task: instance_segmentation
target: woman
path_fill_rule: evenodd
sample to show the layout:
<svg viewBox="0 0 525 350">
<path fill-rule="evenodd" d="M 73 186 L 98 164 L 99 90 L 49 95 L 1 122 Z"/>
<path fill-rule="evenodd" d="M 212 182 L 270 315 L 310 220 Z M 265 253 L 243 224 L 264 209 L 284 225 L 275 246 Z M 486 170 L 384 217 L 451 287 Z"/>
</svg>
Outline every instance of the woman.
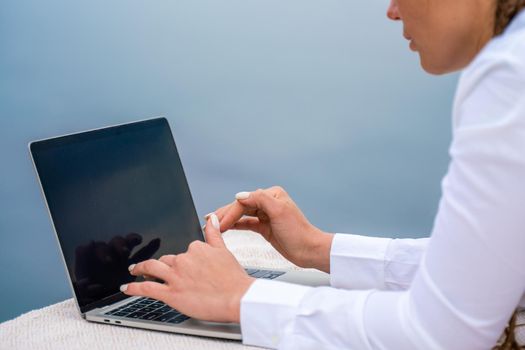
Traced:
<svg viewBox="0 0 525 350">
<path fill-rule="evenodd" d="M 496 344 L 517 307 L 525 304 L 525 108 L 525 23 L 524 0 L 392 0 L 388 9 L 389 19 L 404 21 L 404 35 L 410 42 L 410 48 L 419 53 L 422 66 L 428 73 L 439 74 L 464 69 L 458 88 L 453 113 L 453 140 L 450 150 L 452 161 L 442 185 L 443 193 L 431 238 L 418 240 L 389 239 L 325 233 L 310 224 L 284 190 L 277 188 L 238 193 L 234 202 L 209 215 L 206 231 L 207 243 L 193 242 L 185 254 L 146 261 L 130 267 L 132 275 L 150 275 L 165 280 L 165 285 L 153 282 L 132 283 L 121 287 L 127 295 L 144 295 L 161 300 L 188 315 L 210 321 L 241 322 L 244 343 L 268 347 L 308 349 L 335 348 L 378 349 L 488 349 Z M 299 266 L 317 268 L 331 273 L 331 287 L 313 288 L 250 278 L 226 248 L 219 233 L 231 228 L 258 231 L 285 257 Z M 507 345 L 516 346 L 509 335 Z"/>
</svg>

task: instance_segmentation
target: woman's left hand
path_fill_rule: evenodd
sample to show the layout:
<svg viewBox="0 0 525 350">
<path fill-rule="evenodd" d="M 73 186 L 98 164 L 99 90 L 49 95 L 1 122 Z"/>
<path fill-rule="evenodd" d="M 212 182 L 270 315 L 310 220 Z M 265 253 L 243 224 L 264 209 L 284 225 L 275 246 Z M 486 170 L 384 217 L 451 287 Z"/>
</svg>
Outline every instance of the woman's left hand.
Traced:
<svg viewBox="0 0 525 350">
<path fill-rule="evenodd" d="M 136 282 L 121 286 L 121 291 L 130 296 L 145 296 L 162 301 L 185 315 L 202 320 L 220 322 L 240 322 L 240 301 L 254 280 L 245 271 L 226 247 L 219 230 L 219 222 L 216 215 L 212 213 L 205 228 L 206 242 L 195 241 L 190 244 L 186 253 L 175 255 L 163 255 L 159 260 L 151 259 L 129 267 L 131 274 L 137 276 L 145 275 L 163 280 L 164 284 L 152 281 Z"/>
</svg>

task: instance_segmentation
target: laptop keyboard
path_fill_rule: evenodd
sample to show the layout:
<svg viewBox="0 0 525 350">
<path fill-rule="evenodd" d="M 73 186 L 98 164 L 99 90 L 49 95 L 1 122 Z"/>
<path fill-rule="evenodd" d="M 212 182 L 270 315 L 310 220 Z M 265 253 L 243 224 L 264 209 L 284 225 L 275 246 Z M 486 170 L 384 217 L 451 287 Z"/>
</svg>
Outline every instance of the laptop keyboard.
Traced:
<svg viewBox="0 0 525 350">
<path fill-rule="evenodd" d="M 134 319 L 149 320 L 164 323 L 178 324 L 190 318 L 162 302 L 149 298 L 143 297 L 134 300 L 108 312 L 104 313 L 104 315 L 108 315 Z M 249 275 L 256 278 L 269 279 L 274 279 L 284 274 L 286 272 L 256 269 L 245 269 Z"/>
<path fill-rule="evenodd" d="M 108 315 L 134 319 L 149 320 L 160 322 L 178 324 L 190 318 L 184 315 L 160 301 L 157 301 L 153 299 L 143 297 L 138 299 L 137 299 L 130 302 L 106 313 L 103 315 Z"/>
<path fill-rule="evenodd" d="M 256 278 L 269 279 L 274 279 L 284 274 L 286 272 L 278 271 L 265 270 L 257 269 L 245 269 L 247 273 L 251 276 Z"/>
</svg>

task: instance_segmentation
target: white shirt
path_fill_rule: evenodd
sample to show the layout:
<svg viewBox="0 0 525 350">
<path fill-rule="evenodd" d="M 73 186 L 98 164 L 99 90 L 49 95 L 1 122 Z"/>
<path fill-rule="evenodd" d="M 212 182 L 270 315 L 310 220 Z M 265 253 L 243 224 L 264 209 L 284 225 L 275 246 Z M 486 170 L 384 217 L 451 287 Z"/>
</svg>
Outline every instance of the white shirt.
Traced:
<svg viewBox="0 0 525 350">
<path fill-rule="evenodd" d="M 453 140 L 450 148 L 451 162 L 442 184 L 442 195 L 431 238 L 418 240 L 374 238 L 352 235 L 336 234 L 331 249 L 331 287 L 306 287 L 274 281 L 256 280 L 241 300 L 241 327 L 244 344 L 283 349 L 488 349 L 494 346 L 525 292 L 525 11 L 521 12 L 502 35 L 490 41 L 463 73 L 460 79 L 453 111 Z"/>
</svg>

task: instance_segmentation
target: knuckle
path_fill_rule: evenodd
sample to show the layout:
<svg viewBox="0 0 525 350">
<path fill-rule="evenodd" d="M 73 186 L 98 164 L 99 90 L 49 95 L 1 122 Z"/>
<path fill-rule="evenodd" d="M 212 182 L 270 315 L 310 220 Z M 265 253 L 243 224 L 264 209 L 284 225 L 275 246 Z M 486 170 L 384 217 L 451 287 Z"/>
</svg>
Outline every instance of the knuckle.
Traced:
<svg viewBox="0 0 525 350">
<path fill-rule="evenodd" d="M 153 270 L 154 262 L 152 259 L 149 259 L 142 263 L 142 269 L 146 274 L 152 271 Z"/>
<path fill-rule="evenodd" d="M 185 264 L 188 258 L 188 254 L 187 253 L 183 253 L 178 255 L 177 256 L 177 264 Z"/>
<path fill-rule="evenodd" d="M 279 195 L 287 194 L 286 193 L 286 192 L 283 187 L 282 187 L 278 185 L 277 186 L 273 186 L 273 190 Z"/>
<path fill-rule="evenodd" d="M 142 283 L 140 292 L 143 294 L 150 295 L 153 291 L 153 286 L 151 284 L 147 283 Z"/>
<path fill-rule="evenodd" d="M 159 260 L 161 262 L 168 265 L 171 265 L 173 261 L 173 256 L 169 255 L 164 255 L 160 257 Z"/>
<path fill-rule="evenodd" d="M 198 240 L 194 240 L 196 241 L 191 242 L 188 247 L 188 251 L 192 251 L 201 248 L 202 242 Z"/>
</svg>

